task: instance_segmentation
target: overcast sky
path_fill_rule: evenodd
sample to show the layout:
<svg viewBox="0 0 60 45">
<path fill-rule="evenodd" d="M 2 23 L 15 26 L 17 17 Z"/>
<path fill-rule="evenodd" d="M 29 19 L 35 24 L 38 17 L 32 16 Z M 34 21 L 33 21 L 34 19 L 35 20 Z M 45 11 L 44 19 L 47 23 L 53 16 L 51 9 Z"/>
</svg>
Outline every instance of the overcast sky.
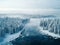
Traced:
<svg viewBox="0 0 60 45">
<path fill-rule="evenodd" d="M 60 7 L 60 0 L 0 0 L 0 8 L 29 8 L 27 9 L 34 8 L 50 8 L 59 9 Z"/>
<path fill-rule="evenodd" d="M 58 12 L 60 11 L 60 0 L 0 0 L 0 11 L 6 11 L 6 10 L 23 10 L 23 11 L 26 11 L 27 10 L 31 11 L 31 10 L 38 11 L 38 10 L 41 12 L 42 11 L 43 12 L 43 11 L 47 11 L 48 10 L 48 11 L 57 11 Z M 39 10 L 39 9 L 41 9 Z M 41 11 L 40 10 L 41 10 Z M 43 10 L 43 11 L 42 10 Z"/>
<path fill-rule="evenodd" d="M 50 8 L 59 9 L 60 7 L 60 0 L 0 0 L 0 8 L 29 8 L 27 9 L 34 8 L 36 9 L 41 8 Z"/>
</svg>

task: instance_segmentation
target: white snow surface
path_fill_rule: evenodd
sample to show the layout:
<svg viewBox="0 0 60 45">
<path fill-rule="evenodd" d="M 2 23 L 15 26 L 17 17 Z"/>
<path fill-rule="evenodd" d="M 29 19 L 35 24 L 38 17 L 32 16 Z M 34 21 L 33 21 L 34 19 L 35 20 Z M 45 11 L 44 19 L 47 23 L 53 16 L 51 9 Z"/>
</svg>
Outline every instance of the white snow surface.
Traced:
<svg viewBox="0 0 60 45">
<path fill-rule="evenodd" d="M 60 38 L 60 36 L 57 34 L 52 33 L 47 30 L 43 30 L 41 26 L 40 28 L 39 23 L 41 21 L 38 19 L 34 20 L 36 19 L 32 19 L 31 18 L 30 23 L 26 24 L 26 26 L 31 24 L 32 25 L 39 26 L 38 28 L 39 28 L 40 33 L 43 33 L 41 34 L 52 36 L 52 37 L 58 39 L 56 38 Z M 5 39 L 4 37 L 4 41 L 0 43 L 0 45 L 7 42 L 11 41 L 19 37 L 20 35 L 21 37 L 21 32 L 24 30 L 20 31 L 17 33 L 11 35 L 7 35 Z M 23 29 L 24 29 L 24 28 L 23 27 Z"/>
<path fill-rule="evenodd" d="M 50 32 L 47 30 L 43 30 L 42 27 L 38 27 L 40 28 L 40 33 L 43 33 L 41 34 L 51 36 L 56 39 L 60 38 L 60 35 Z"/>
</svg>

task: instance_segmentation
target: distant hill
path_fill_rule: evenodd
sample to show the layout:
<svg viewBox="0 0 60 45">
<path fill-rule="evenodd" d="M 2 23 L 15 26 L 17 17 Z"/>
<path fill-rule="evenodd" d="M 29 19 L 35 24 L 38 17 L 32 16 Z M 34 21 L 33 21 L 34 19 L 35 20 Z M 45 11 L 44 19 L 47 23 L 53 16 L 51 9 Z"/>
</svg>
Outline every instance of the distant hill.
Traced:
<svg viewBox="0 0 60 45">
<path fill-rule="evenodd" d="M 17 18 L 15 17 L 24 18 L 55 18 L 60 16 L 52 15 L 46 15 L 34 14 L 19 14 L 21 13 L 15 14 L 11 14 L 7 13 L 9 14 L 0 14 L 0 17 L 13 17 Z"/>
</svg>

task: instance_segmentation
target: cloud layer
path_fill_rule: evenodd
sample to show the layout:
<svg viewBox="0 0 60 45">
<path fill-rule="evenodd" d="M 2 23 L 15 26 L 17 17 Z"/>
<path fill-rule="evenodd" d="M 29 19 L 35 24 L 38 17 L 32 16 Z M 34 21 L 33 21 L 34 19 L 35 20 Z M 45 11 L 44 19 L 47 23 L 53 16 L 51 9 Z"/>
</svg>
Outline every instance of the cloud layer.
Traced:
<svg viewBox="0 0 60 45">
<path fill-rule="evenodd" d="M 0 0 L 0 8 L 21 8 L 19 9 L 24 8 L 29 8 L 27 9 L 36 8 L 34 9 L 43 8 L 50 8 L 59 9 L 60 7 L 60 0 Z"/>
</svg>

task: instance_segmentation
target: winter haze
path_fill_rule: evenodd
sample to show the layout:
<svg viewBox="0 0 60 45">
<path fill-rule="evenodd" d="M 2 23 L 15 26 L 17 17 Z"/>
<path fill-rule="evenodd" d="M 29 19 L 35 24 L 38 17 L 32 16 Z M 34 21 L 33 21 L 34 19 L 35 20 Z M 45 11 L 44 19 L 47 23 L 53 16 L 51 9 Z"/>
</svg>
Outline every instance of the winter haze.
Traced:
<svg viewBox="0 0 60 45">
<path fill-rule="evenodd" d="M 58 15 L 59 17 L 60 13 L 60 0 L 0 0 L 0 13 L 18 13 L 22 14 L 20 13 L 27 14 L 34 14 L 32 15 L 36 14 L 37 16 L 37 14 L 42 15 Z"/>
</svg>

